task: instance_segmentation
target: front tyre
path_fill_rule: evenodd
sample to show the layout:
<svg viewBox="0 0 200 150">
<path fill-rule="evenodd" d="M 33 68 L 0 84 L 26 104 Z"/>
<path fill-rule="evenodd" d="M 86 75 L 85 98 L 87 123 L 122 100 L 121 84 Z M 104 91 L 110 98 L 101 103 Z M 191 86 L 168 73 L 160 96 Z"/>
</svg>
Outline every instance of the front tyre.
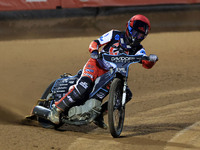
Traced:
<svg viewBox="0 0 200 150">
<path fill-rule="evenodd" d="M 124 122 L 125 114 L 125 106 L 122 106 L 122 101 L 123 87 L 123 83 L 121 79 L 117 78 L 115 78 L 112 83 L 110 88 L 108 104 L 108 120 L 110 132 L 113 137 L 116 138 L 120 137 L 120 135 L 122 131 Z"/>
</svg>

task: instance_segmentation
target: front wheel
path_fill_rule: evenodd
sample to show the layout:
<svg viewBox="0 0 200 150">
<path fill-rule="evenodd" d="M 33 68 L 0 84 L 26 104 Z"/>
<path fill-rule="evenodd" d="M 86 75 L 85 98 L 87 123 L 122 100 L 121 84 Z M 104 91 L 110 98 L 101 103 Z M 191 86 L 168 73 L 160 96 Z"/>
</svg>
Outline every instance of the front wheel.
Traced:
<svg viewBox="0 0 200 150">
<path fill-rule="evenodd" d="M 122 131 L 124 122 L 125 114 L 125 106 L 122 106 L 122 101 L 123 87 L 123 83 L 121 79 L 117 78 L 115 78 L 112 83 L 110 88 L 108 104 L 108 120 L 110 132 L 113 137 L 116 138 L 120 137 L 120 135 Z"/>
</svg>

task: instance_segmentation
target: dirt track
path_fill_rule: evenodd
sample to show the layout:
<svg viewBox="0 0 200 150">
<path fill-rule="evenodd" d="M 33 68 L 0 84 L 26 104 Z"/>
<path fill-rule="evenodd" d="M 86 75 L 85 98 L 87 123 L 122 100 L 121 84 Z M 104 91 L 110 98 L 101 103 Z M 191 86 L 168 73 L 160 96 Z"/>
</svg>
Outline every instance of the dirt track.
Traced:
<svg viewBox="0 0 200 150">
<path fill-rule="evenodd" d="M 155 33 L 150 34 L 143 44 L 148 54 L 153 53 L 159 55 L 159 61 L 152 70 L 143 69 L 140 64 L 132 65 L 129 76 L 129 85 L 134 95 L 133 100 L 127 104 L 126 117 L 122 138 L 118 139 L 113 139 L 107 130 L 102 130 L 93 125 L 81 127 L 65 127 L 60 131 L 44 129 L 35 124 L 29 124 L 21 121 L 30 111 L 35 102 L 41 95 L 48 84 L 64 72 L 69 72 L 74 74 L 81 69 L 89 57 L 88 46 L 91 41 L 98 37 L 86 37 L 39 39 L 0 41 L 0 49 L 1 53 L 0 60 L 1 79 L 0 84 L 1 103 L 0 108 L 0 149 L 14 150 L 37 149 L 54 149 L 58 150 L 85 149 L 89 150 L 98 149 L 106 149 L 157 150 L 168 149 L 166 148 L 181 149 L 185 148 L 192 149 L 200 149 L 194 142 L 184 142 L 184 137 L 180 140 L 170 140 L 182 130 L 200 120 L 200 79 L 199 81 L 200 67 L 199 51 L 200 31 L 187 32 Z M 196 142 L 200 139 L 197 135 Z M 198 128 L 195 132 L 199 132 Z"/>
</svg>

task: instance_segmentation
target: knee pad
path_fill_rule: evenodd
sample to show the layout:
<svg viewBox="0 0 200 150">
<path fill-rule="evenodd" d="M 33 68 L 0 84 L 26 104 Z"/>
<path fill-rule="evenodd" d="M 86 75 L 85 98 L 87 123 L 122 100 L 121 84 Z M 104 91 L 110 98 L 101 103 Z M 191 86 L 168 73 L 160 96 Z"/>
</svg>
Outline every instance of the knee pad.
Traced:
<svg viewBox="0 0 200 150">
<path fill-rule="evenodd" d="M 80 103 L 83 98 L 83 101 L 86 96 L 89 96 L 90 91 L 92 88 L 92 84 L 93 84 L 91 79 L 88 77 L 81 77 L 78 81 L 76 85 L 73 87 L 72 87 L 71 91 L 70 91 L 58 102 L 57 102 L 56 106 L 63 110 L 67 110 L 65 109 L 69 108 L 80 101 Z"/>
<path fill-rule="evenodd" d="M 75 100 L 80 99 L 84 97 L 86 97 L 86 95 L 90 93 L 88 93 L 92 88 L 92 81 L 89 77 L 83 76 L 85 77 L 81 77 L 78 81 L 74 88 L 74 89 L 70 95 L 72 98 L 73 99 Z"/>
</svg>

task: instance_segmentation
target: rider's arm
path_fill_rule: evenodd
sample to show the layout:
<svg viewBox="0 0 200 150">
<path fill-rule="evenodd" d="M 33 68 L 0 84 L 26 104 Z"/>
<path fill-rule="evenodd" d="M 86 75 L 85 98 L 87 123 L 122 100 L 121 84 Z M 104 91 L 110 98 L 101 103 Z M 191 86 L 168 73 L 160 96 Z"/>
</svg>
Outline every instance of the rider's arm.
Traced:
<svg viewBox="0 0 200 150">
<path fill-rule="evenodd" d="M 91 42 L 89 46 L 89 52 L 92 53 L 94 51 L 99 49 L 101 45 L 100 44 L 98 40 L 95 40 Z"/>
<path fill-rule="evenodd" d="M 98 39 L 91 42 L 89 46 L 89 52 L 91 53 L 96 50 L 99 50 L 100 47 L 106 44 L 112 40 L 113 32 L 113 30 L 110 31 L 104 34 Z"/>
<path fill-rule="evenodd" d="M 142 66 L 147 69 L 151 69 L 154 65 L 156 62 L 152 62 L 147 60 L 142 60 Z"/>
<path fill-rule="evenodd" d="M 155 62 L 147 60 L 142 60 L 142 62 L 141 63 L 144 68 L 149 69 L 150 69 L 155 65 L 156 61 Z M 135 55 L 142 55 L 146 56 L 146 53 L 144 48 L 140 49 Z"/>
</svg>

